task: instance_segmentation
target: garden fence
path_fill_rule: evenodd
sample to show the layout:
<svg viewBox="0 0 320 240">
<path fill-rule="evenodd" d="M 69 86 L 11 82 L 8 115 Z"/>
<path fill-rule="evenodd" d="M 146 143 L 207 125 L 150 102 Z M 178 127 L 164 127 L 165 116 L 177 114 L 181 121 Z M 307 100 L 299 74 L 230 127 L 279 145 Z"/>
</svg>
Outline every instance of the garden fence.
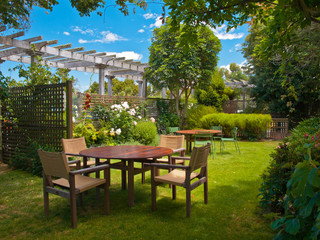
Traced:
<svg viewBox="0 0 320 240">
<path fill-rule="evenodd" d="M 17 87 L 9 89 L 9 103 L 5 104 L 1 107 L 2 114 L 6 120 L 2 121 L 2 161 L 8 163 L 17 151 L 17 148 L 21 153 L 25 153 L 33 140 L 42 146 L 49 145 L 57 151 L 62 151 L 61 139 L 67 137 L 72 139 L 72 81 L 67 83 L 44 85 L 39 85 L 27 87 Z M 15 124 L 14 119 L 18 119 Z"/>
</svg>

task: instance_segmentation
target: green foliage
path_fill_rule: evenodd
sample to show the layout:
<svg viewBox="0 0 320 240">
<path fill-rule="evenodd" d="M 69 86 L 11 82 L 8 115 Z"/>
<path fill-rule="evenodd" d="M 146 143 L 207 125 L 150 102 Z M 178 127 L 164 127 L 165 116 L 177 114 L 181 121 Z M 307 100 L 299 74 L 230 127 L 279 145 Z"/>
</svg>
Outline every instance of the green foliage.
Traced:
<svg viewBox="0 0 320 240">
<path fill-rule="evenodd" d="M 157 125 L 158 131 L 164 133 L 168 132 L 168 128 L 174 126 L 179 126 L 179 118 L 177 114 L 176 114 L 169 110 L 173 108 L 171 107 L 170 106 L 170 102 L 167 101 L 162 99 L 157 99 L 156 106 L 157 104 L 157 108 L 159 115 L 157 121 Z"/>
<path fill-rule="evenodd" d="M 134 140 L 135 140 L 142 144 L 147 145 L 151 144 L 154 140 L 157 134 L 157 128 L 155 124 L 150 121 L 140 121 L 142 122 L 138 122 L 133 131 L 133 136 Z"/>
<path fill-rule="evenodd" d="M 227 100 L 229 100 L 228 96 L 225 93 L 225 86 L 224 81 L 222 77 L 217 68 L 216 68 L 211 78 L 211 82 L 209 83 L 204 83 L 200 82 L 198 87 L 195 92 L 195 97 L 200 105 L 201 104 L 208 106 L 213 106 L 219 110 L 222 110 L 222 104 Z"/>
<path fill-rule="evenodd" d="M 55 151 L 55 150 L 52 146 L 48 145 L 44 145 L 40 144 L 36 141 L 32 141 L 30 140 L 28 148 L 26 152 L 27 153 L 22 153 L 18 147 L 16 148 L 16 152 L 14 156 L 10 159 L 9 165 L 15 169 L 19 169 L 30 172 L 34 175 L 38 176 L 42 176 L 42 166 L 37 150 L 41 148 L 45 151 Z"/>
<path fill-rule="evenodd" d="M 186 116 L 186 129 L 193 129 L 200 128 L 200 123 L 199 119 L 200 119 L 204 116 L 213 113 L 217 113 L 217 111 L 215 107 L 211 106 L 207 106 L 199 104 L 194 104 L 192 107 L 188 108 Z"/>
<path fill-rule="evenodd" d="M 298 122 L 306 118 L 317 115 L 320 111 L 319 107 L 320 97 L 319 99 L 320 87 L 319 81 L 320 75 L 319 65 L 320 63 L 319 39 L 320 35 L 320 25 L 313 25 L 302 30 L 297 28 L 294 32 L 294 36 L 288 44 L 284 46 L 285 53 L 281 54 L 271 51 L 271 56 L 267 59 L 261 58 L 257 52 L 261 44 L 266 36 L 263 32 L 267 26 L 260 24 L 255 24 L 250 28 L 250 33 L 246 38 L 246 42 L 243 49 L 244 56 L 246 57 L 250 66 L 248 73 L 251 75 L 250 82 L 256 86 L 251 89 L 251 96 L 255 98 L 258 109 L 262 112 L 267 112 L 290 118 Z"/>
<path fill-rule="evenodd" d="M 272 223 L 272 228 L 279 231 L 275 239 L 317 239 L 320 230 L 317 219 L 319 214 L 318 210 L 319 204 L 320 176 L 318 169 L 320 157 L 320 133 L 319 129 L 320 123 L 320 118 L 311 118 L 300 123 L 292 132 L 291 136 L 286 139 L 277 147 L 276 152 L 271 155 L 272 159 L 270 167 L 265 172 L 262 176 L 263 180 L 260 190 L 260 197 L 261 195 L 260 206 L 264 212 L 274 212 L 283 214 L 285 215 Z"/>
<path fill-rule="evenodd" d="M 167 18 L 167 23 L 159 28 L 155 28 L 153 33 L 152 42 L 150 47 L 149 68 L 146 69 L 145 78 L 157 89 L 168 88 L 175 99 L 176 112 L 180 119 L 180 124 L 183 123 L 186 109 L 188 105 L 188 99 L 191 93 L 190 89 L 194 89 L 198 84 L 200 82 L 206 82 L 210 81 L 213 72 L 217 64 L 218 58 L 218 54 L 221 49 L 221 44 L 219 40 L 208 27 L 202 26 L 193 27 L 192 30 L 197 37 L 196 39 L 189 44 L 189 49 L 188 50 L 180 45 L 182 37 L 187 33 L 185 32 L 170 28 L 170 20 Z M 181 110 L 179 107 L 181 96 L 184 96 L 184 106 Z"/>
<path fill-rule="evenodd" d="M 264 136 L 267 129 L 268 123 L 271 123 L 271 116 L 267 114 L 236 114 L 216 113 L 212 113 L 214 114 L 209 114 L 202 117 L 199 122 L 199 127 L 208 129 L 212 126 L 223 126 L 223 134 L 230 136 L 232 135 L 232 131 L 234 127 L 238 127 L 238 131 L 242 134 L 243 138 L 247 138 L 253 140 L 262 138 Z"/>
</svg>

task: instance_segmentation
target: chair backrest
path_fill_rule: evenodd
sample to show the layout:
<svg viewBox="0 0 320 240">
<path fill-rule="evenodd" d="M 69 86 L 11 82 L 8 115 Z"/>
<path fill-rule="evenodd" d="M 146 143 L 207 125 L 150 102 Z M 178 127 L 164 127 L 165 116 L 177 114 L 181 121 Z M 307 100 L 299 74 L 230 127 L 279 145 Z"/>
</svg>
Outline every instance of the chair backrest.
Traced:
<svg viewBox="0 0 320 240">
<path fill-rule="evenodd" d="M 165 147 L 173 149 L 177 149 L 185 147 L 184 146 L 184 135 L 162 135 L 161 134 L 160 139 L 159 147 Z"/>
<path fill-rule="evenodd" d="M 211 126 L 210 129 L 213 130 L 219 130 L 222 132 L 218 134 L 217 135 L 222 137 L 223 136 L 222 131 L 223 130 L 222 126 Z"/>
<path fill-rule="evenodd" d="M 81 138 L 63 139 L 62 138 L 62 143 L 63 151 L 66 153 L 79 154 L 79 152 L 86 149 L 87 148 L 86 145 L 85 138 L 83 137 L 79 137 Z M 68 156 L 66 157 L 71 157 L 69 156 Z"/>
<path fill-rule="evenodd" d="M 212 134 L 210 133 L 207 132 L 209 131 L 203 131 L 199 130 L 195 132 L 196 136 L 195 134 L 195 141 L 206 141 L 214 139 L 212 138 Z"/>
<path fill-rule="evenodd" d="M 174 132 L 179 131 L 179 127 L 170 127 L 168 128 L 169 134 L 172 133 L 176 133 Z"/>
<path fill-rule="evenodd" d="M 232 137 L 235 139 L 237 139 L 237 129 L 239 128 L 235 127 L 234 128 L 232 132 Z"/>
<path fill-rule="evenodd" d="M 192 172 L 197 169 L 204 167 L 207 165 L 207 160 L 210 153 L 211 144 L 208 143 L 207 145 L 200 147 L 194 147 L 192 151 L 190 160 L 189 165 L 191 168 L 191 172 Z"/>
<path fill-rule="evenodd" d="M 38 149 L 38 153 L 40 158 L 45 175 L 50 176 L 58 177 L 62 178 L 69 179 L 69 171 L 70 171 L 65 154 L 64 153 L 56 152 L 48 152 L 41 150 L 43 149 Z"/>
</svg>

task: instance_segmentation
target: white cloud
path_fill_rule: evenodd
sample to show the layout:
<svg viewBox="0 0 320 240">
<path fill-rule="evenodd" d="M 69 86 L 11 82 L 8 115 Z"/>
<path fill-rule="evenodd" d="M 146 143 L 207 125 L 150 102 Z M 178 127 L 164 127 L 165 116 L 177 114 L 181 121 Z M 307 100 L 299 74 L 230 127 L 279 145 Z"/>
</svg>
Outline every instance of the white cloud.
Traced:
<svg viewBox="0 0 320 240">
<path fill-rule="evenodd" d="M 158 17 L 157 17 L 154 24 L 150 24 L 149 26 L 150 28 L 157 27 L 161 27 L 162 25 L 162 20 L 160 16 Z"/>
<path fill-rule="evenodd" d="M 94 35 L 94 31 L 92 29 L 88 29 L 84 30 L 77 26 L 76 26 L 71 30 L 74 32 L 80 32 L 82 34 L 87 35 L 85 34 Z"/>
<path fill-rule="evenodd" d="M 211 29 L 215 35 L 216 36 L 220 39 L 225 40 L 229 39 L 227 40 L 239 39 L 244 37 L 244 33 L 231 33 L 235 31 L 235 29 L 231 29 L 228 33 L 226 31 L 227 27 L 224 23 L 221 27 L 217 27 L 215 30 L 215 28 L 211 28 Z"/>
<path fill-rule="evenodd" d="M 68 32 L 63 32 L 64 35 L 69 36 L 71 34 Z"/>
<path fill-rule="evenodd" d="M 119 53 L 113 52 L 109 52 L 106 54 L 111 55 L 116 55 L 116 57 L 125 57 L 126 59 L 130 59 L 134 60 L 139 61 L 143 58 L 143 55 L 136 53 L 133 51 L 124 51 Z"/>
<path fill-rule="evenodd" d="M 239 43 L 237 44 L 232 48 L 228 51 L 231 52 L 229 53 L 234 52 L 241 50 L 242 46 L 243 45 Z"/>
<path fill-rule="evenodd" d="M 126 41 L 128 40 L 116 34 L 109 31 L 103 31 L 99 33 L 101 34 L 100 38 L 95 39 L 91 40 L 87 40 L 79 39 L 78 43 L 109 43 L 119 41 Z"/>
<path fill-rule="evenodd" d="M 138 30 L 139 33 L 142 33 L 146 31 L 143 29 Z"/>
<path fill-rule="evenodd" d="M 247 61 L 248 60 L 244 60 L 244 61 L 240 63 L 241 64 L 236 63 L 239 67 L 240 65 L 240 68 L 244 67 L 246 65 Z M 225 65 L 220 66 L 220 68 L 224 68 L 230 71 L 230 64 L 228 65 L 225 66 Z"/>
<path fill-rule="evenodd" d="M 154 19 L 159 15 L 151 13 L 146 13 L 148 14 L 145 14 L 142 16 L 146 19 Z"/>
</svg>

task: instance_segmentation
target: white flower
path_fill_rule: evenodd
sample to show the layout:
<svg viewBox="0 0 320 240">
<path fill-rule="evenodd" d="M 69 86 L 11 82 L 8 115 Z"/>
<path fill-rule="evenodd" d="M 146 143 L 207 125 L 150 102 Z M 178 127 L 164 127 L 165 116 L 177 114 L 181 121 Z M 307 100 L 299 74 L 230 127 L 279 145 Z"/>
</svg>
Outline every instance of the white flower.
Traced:
<svg viewBox="0 0 320 240">
<path fill-rule="evenodd" d="M 152 117 L 150 118 L 151 122 L 153 122 L 154 124 L 155 120 L 153 117 Z"/>
<path fill-rule="evenodd" d="M 76 118 L 77 117 L 79 116 L 79 115 L 77 110 L 75 113 Z"/>
<path fill-rule="evenodd" d="M 121 133 L 121 129 L 119 129 L 121 128 L 117 129 L 115 133 L 118 135 L 122 134 Z"/>
<path fill-rule="evenodd" d="M 140 119 L 142 119 L 142 117 L 140 116 L 137 117 Z"/>
<path fill-rule="evenodd" d="M 75 122 L 75 117 L 72 117 L 72 121 Z"/>
<path fill-rule="evenodd" d="M 124 102 L 123 104 L 122 102 L 122 106 L 125 108 L 123 109 L 128 109 L 129 107 L 128 102 Z"/>
<path fill-rule="evenodd" d="M 137 122 L 135 121 L 132 122 L 134 123 L 132 124 L 137 125 Z"/>
<path fill-rule="evenodd" d="M 131 109 L 128 111 L 129 115 L 134 116 L 136 113 L 135 109 Z"/>
</svg>

